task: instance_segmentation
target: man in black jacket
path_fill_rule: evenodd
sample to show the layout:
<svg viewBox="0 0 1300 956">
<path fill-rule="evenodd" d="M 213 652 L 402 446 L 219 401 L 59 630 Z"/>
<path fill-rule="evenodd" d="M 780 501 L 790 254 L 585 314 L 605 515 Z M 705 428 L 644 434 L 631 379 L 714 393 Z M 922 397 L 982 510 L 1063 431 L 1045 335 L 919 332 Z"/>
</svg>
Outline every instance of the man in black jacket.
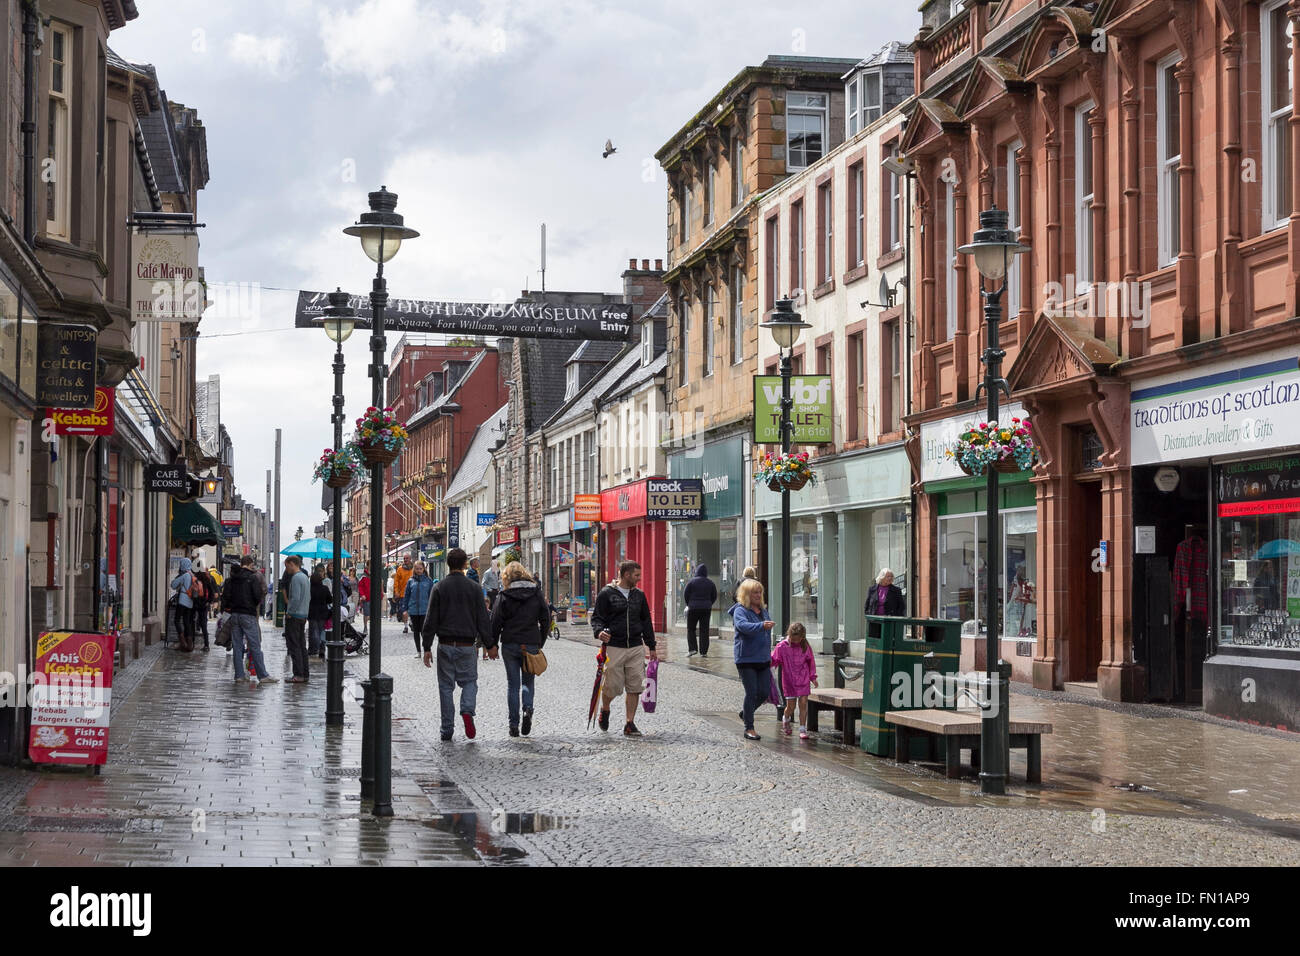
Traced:
<svg viewBox="0 0 1300 956">
<path fill-rule="evenodd" d="M 709 578 L 707 565 L 701 562 L 696 568 L 694 575 L 684 587 L 683 600 L 687 608 L 687 623 L 688 657 L 695 657 L 697 653 L 706 658 L 709 645 L 709 624 L 713 606 L 717 602 L 718 593 L 717 588 Z M 697 629 L 699 633 L 697 646 Z"/>
<path fill-rule="evenodd" d="M 253 556 L 244 556 L 239 567 L 232 569 L 225 582 L 221 597 L 222 607 L 232 618 L 231 631 L 234 671 L 234 679 L 238 681 L 247 678 L 244 648 L 246 640 L 253 660 L 255 673 L 259 684 L 274 683 L 278 680 L 268 674 L 262 654 L 258 610 L 265 596 L 266 588 L 261 578 L 253 568 L 254 560 Z"/>
<path fill-rule="evenodd" d="M 488 648 L 491 659 L 498 657 L 496 645 L 490 638 L 490 621 L 480 584 L 466 577 L 467 554 L 462 548 L 452 548 L 447 555 L 448 574 L 433 587 L 422 631 L 424 665 L 431 668 L 433 638 L 438 637 L 437 672 L 440 697 L 441 739 L 449 742 L 453 737 L 454 691 L 458 684 L 461 689 L 460 713 L 463 719 L 467 738 L 472 739 L 477 735 L 474 720 L 477 689 L 477 657 L 474 646 L 478 641 Z"/>
<path fill-rule="evenodd" d="M 647 652 L 653 655 L 657 649 L 649 606 L 645 594 L 637 587 L 642 575 L 641 566 L 635 561 L 625 561 L 620 565 L 618 583 L 602 588 L 597 597 L 591 618 L 594 634 L 606 647 L 607 661 L 605 669 L 599 725 L 602 730 L 608 730 L 612 700 L 626 691 L 624 736 L 642 737 L 634 722 L 643 684 Z"/>
</svg>

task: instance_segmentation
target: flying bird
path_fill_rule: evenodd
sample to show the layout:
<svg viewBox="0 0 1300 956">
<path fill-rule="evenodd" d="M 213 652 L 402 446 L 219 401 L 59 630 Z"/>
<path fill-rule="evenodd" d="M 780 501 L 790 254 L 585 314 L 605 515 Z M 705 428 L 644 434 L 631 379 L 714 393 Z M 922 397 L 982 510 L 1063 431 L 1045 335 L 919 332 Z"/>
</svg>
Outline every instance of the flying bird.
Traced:
<svg viewBox="0 0 1300 956">
<path fill-rule="evenodd" d="M 611 140 L 607 138 L 602 155 L 602 158 L 607 158 L 618 150 L 614 147 Z"/>
</svg>

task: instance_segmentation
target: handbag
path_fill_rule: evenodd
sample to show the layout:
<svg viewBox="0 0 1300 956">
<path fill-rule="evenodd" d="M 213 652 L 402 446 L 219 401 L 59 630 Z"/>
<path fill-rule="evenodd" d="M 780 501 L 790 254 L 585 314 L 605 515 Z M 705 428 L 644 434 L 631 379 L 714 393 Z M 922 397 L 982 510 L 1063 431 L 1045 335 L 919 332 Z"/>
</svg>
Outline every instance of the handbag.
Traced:
<svg viewBox="0 0 1300 956">
<path fill-rule="evenodd" d="M 224 613 L 218 622 L 214 641 L 217 646 L 227 648 L 232 646 L 233 615 Z"/>
<path fill-rule="evenodd" d="M 526 646 L 520 644 L 522 655 L 522 665 L 524 672 L 534 676 L 544 673 L 548 666 L 548 662 L 544 653 L 540 647 L 538 652 L 534 654 L 527 651 Z"/>
</svg>

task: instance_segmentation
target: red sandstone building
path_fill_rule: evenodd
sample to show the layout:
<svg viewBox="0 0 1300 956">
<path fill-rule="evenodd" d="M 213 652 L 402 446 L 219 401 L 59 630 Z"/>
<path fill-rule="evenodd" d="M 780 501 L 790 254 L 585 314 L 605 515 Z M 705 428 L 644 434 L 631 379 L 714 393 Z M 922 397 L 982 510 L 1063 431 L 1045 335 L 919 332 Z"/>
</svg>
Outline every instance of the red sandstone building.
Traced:
<svg viewBox="0 0 1300 956">
<path fill-rule="evenodd" d="M 1031 415 L 1043 450 L 1040 465 L 1003 481 L 1003 657 L 1038 688 L 1063 689 L 1078 682 L 1113 700 L 1203 701 L 1208 712 L 1295 729 L 1300 723 L 1300 374 L 1296 361 L 1300 283 L 1300 220 L 1291 219 L 1300 129 L 1292 118 L 1292 84 L 1300 43 L 1289 35 L 1300 8 L 1276 2 L 1173 0 L 1055 4 L 970 2 L 965 9 L 937 0 L 925 6 L 916 45 L 917 93 L 902 146 L 916 169 L 917 406 L 909 448 L 915 473 L 919 612 L 962 619 L 970 664 L 982 618 L 983 491 L 943 459 L 942 449 L 964 422 L 982 420 L 974 389 L 982 374 L 982 306 L 974 263 L 956 252 L 977 227 L 978 212 L 997 203 L 1030 247 L 1011 273 L 1000 332 L 1014 407 Z"/>
</svg>

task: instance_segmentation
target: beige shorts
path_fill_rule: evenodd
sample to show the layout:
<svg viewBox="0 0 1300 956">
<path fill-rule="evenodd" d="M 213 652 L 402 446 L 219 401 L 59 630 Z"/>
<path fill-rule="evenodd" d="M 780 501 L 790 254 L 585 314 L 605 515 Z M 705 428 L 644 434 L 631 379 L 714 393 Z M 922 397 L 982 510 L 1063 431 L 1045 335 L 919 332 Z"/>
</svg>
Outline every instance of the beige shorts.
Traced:
<svg viewBox="0 0 1300 956">
<path fill-rule="evenodd" d="M 644 681 L 646 648 L 641 644 L 630 648 L 606 647 L 607 659 L 604 672 L 604 697 L 611 700 L 622 693 L 639 694 L 643 691 Z"/>
</svg>

